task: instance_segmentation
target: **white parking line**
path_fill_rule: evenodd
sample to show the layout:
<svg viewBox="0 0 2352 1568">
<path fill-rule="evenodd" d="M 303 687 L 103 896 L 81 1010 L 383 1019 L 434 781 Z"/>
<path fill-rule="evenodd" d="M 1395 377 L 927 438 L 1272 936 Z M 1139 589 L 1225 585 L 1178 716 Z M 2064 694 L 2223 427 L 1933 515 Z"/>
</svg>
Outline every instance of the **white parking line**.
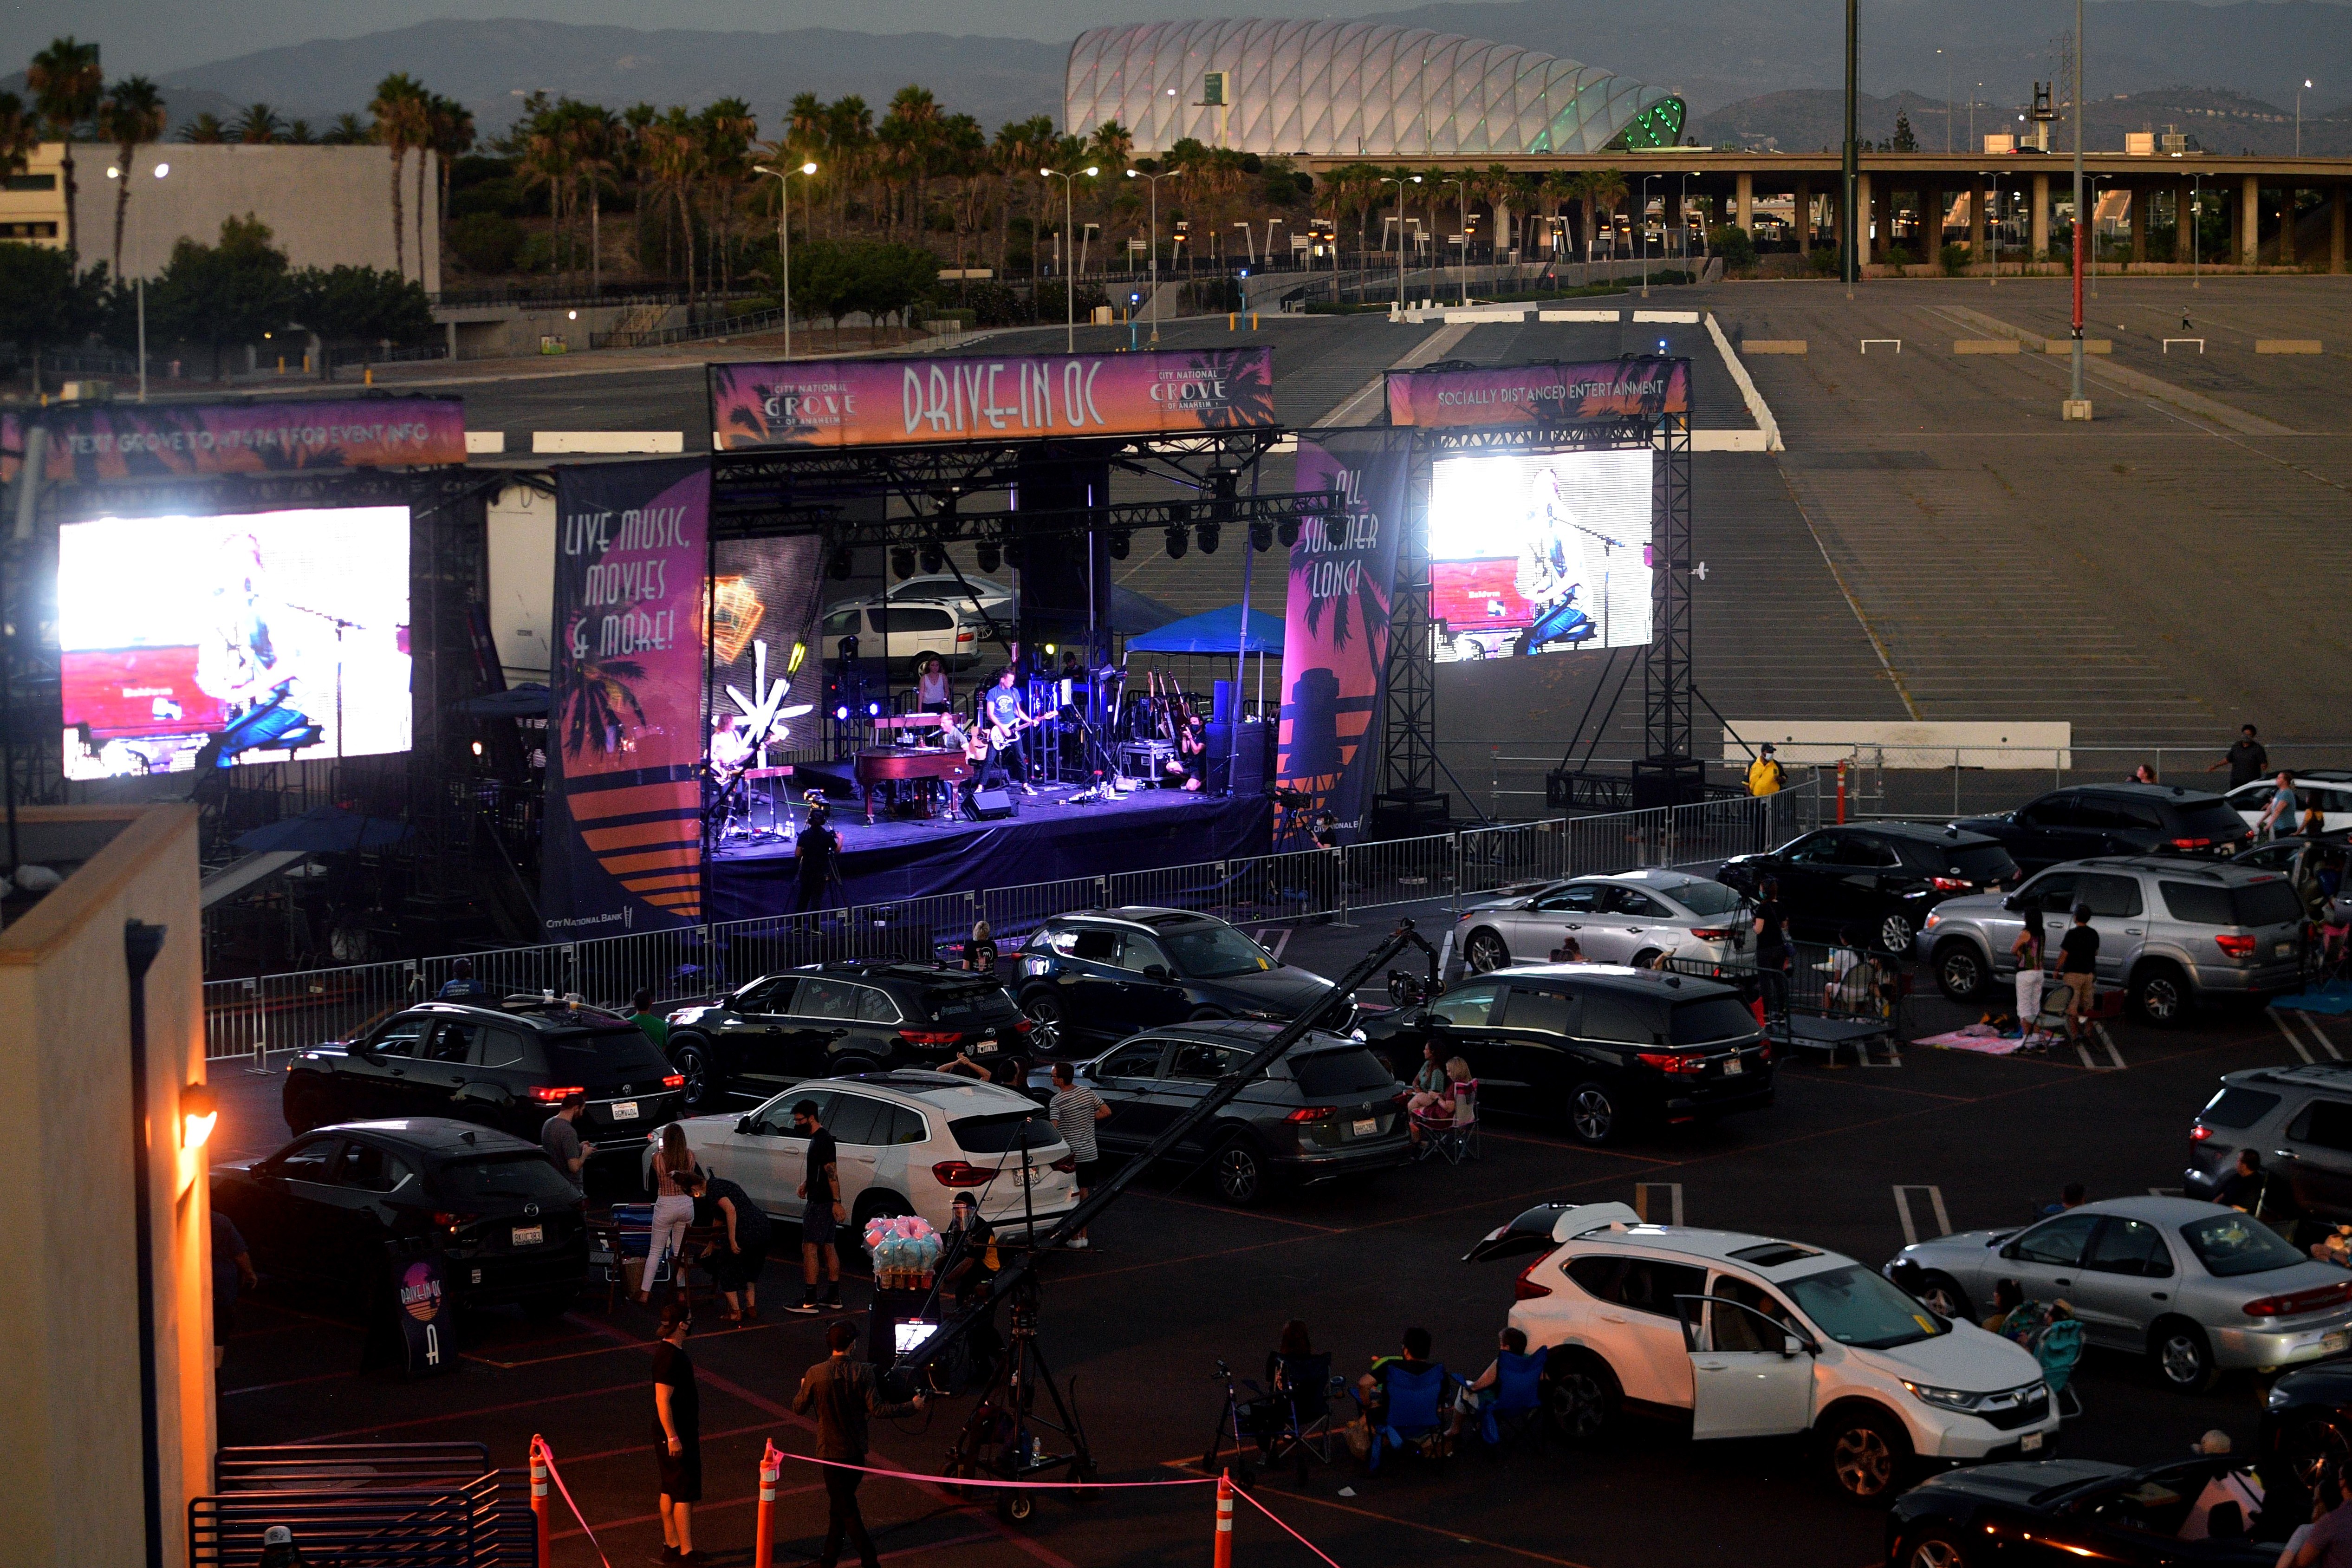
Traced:
<svg viewBox="0 0 2352 1568">
<path fill-rule="evenodd" d="M 1280 963 L 1294 928 L 1288 926 L 1269 927 L 1255 935 L 1261 946 L 1267 946 L 1271 956 Z"/>
<path fill-rule="evenodd" d="M 2307 1064 L 2314 1063 L 2315 1059 L 2308 1048 L 2297 1036 L 2288 1027 L 2284 1020 L 2284 1015 L 2277 1011 L 2265 1008 L 2265 1014 L 2273 1022 L 2304 1062 Z"/>
<path fill-rule="evenodd" d="M 1896 1184 L 1892 1188 L 1906 1246 L 1916 1244 L 1920 1238 L 1911 1206 L 1910 1194 L 1923 1192 L 1927 1194 L 1937 1227 L 1935 1236 L 1951 1235 L 1951 1228 L 1939 1186 L 1928 1184 Z"/>
<path fill-rule="evenodd" d="M 2300 1015 L 2301 1022 L 2319 1045 L 2332 1058 L 2339 1060 L 2344 1059 L 2335 1045 L 2322 1028 L 2315 1016 L 2306 1013 Z"/>
<path fill-rule="evenodd" d="M 2111 1037 L 2101 1020 L 2091 1020 L 2091 1028 L 2105 1048 L 2112 1061 L 2114 1070 L 2125 1070 L 2127 1066 Z"/>
<path fill-rule="evenodd" d="M 1652 1212 L 1652 1192 L 1664 1192 L 1667 1195 L 1669 1219 L 1665 1223 L 1680 1227 L 1685 1223 L 1682 1184 L 1643 1183 L 1636 1184 L 1633 1208 L 1644 1222 L 1655 1223 Z"/>
</svg>

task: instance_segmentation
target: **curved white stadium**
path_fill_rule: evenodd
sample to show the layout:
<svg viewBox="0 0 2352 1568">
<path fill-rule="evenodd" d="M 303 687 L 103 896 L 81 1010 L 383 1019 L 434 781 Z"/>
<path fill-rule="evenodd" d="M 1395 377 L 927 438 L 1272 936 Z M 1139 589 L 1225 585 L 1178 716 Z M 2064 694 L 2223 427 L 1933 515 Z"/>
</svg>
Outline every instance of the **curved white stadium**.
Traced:
<svg viewBox="0 0 2352 1568">
<path fill-rule="evenodd" d="M 1245 152 L 1347 158 L 1599 153 L 1614 147 L 1674 145 L 1679 141 L 1685 105 L 1669 93 L 1591 66 L 1507 45 L 1423 29 L 1349 22 L 1199 20 L 1090 29 L 1074 43 L 1066 74 L 1065 126 L 1080 134 L 1111 119 L 1130 129 L 1138 152 L 1163 152 L 1183 137 Z M 1224 108 L 1203 105 L 1205 78 L 1227 72 Z"/>
</svg>

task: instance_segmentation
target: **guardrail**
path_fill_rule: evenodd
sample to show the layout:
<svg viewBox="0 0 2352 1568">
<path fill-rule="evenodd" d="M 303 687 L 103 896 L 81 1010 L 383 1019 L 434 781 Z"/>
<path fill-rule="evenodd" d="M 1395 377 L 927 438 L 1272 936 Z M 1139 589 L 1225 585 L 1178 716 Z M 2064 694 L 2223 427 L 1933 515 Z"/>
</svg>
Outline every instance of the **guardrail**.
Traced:
<svg viewBox="0 0 2352 1568">
<path fill-rule="evenodd" d="M 463 959 L 492 994 L 539 992 L 619 1006 L 642 989 L 660 1002 L 724 992 L 759 974 L 796 965 L 851 958 L 952 956 L 982 919 L 1006 950 L 1053 916 L 1076 909 L 1149 905 L 1192 910 L 1241 924 L 1328 916 L 1344 921 L 1354 912 L 1487 893 L 1516 885 L 1600 872 L 1714 859 L 1769 847 L 1820 822 L 1818 792 L 1804 786 L 1772 795 L 1499 826 L 948 894 L 526 947 L 205 983 L 206 1059 L 256 1058 L 350 1037 L 379 1014 L 436 996 Z"/>
</svg>

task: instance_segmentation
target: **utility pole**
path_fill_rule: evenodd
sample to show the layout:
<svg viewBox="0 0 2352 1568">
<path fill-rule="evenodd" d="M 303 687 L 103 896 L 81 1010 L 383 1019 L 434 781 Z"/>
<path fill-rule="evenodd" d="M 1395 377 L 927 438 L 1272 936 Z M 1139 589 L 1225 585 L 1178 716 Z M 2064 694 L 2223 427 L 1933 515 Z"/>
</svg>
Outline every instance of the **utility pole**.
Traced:
<svg viewBox="0 0 2352 1568">
<path fill-rule="evenodd" d="M 2070 395 L 2061 419 L 2090 421 L 2091 406 L 2084 389 L 2084 279 L 2086 242 L 2093 227 L 2085 204 L 2084 152 L 2084 144 L 2085 110 L 2084 95 L 2084 0 L 2076 0 L 2076 10 L 2071 111 L 2074 133 L 2074 204 Z"/>
<path fill-rule="evenodd" d="M 1843 215 L 1840 236 L 1842 271 L 1848 299 L 1853 300 L 1858 277 L 1858 153 L 1856 112 L 1858 28 L 1857 0 L 1846 0 L 1844 134 L 1843 167 Z"/>
</svg>

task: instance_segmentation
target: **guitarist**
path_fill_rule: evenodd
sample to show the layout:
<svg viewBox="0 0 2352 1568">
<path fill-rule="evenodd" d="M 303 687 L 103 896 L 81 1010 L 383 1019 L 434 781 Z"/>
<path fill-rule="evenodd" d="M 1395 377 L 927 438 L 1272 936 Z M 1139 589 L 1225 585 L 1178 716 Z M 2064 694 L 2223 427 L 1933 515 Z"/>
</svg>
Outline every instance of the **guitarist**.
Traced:
<svg viewBox="0 0 2352 1568">
<path fill-rule="evenodd" d="M 999 672 L 995 684 L 983 695 L 981 710 L 981 730 L 991 750 L 976 787 L 986 787 L 986 779 L 1001 763 L 1026 795 L 1035 795 L 1038 792 L 1030 782 L 1025 763 L 1016 742 L 1019 732 L 1034 721 L 1026 712 L 1017 684 L 1017 669 L 1010 666 Z"/>
<path fill-rule="evenodd" d="M 723 823 L 745 808 L 739 798 L 746 794 L 742 774 L 756 758 L 756 751 L 746 733 L 737 727 L 734 714 L 722 713 L 714 720 L 709 766 L 716 793 L 711 809 L 714 819 Z"/>
</svg>

